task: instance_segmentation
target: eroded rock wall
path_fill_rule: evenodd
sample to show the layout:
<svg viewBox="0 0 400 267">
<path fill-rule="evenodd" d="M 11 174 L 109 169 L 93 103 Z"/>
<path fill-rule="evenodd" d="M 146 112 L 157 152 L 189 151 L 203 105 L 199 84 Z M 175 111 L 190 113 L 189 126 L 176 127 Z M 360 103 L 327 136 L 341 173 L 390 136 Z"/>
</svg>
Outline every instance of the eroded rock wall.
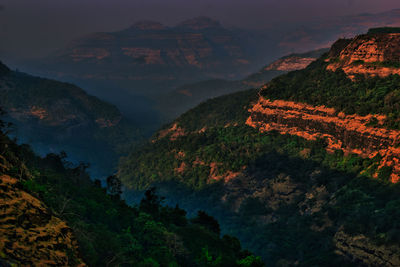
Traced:
<svg viewBox="0 0 400 267">
<path fill-rule="evenodd" d="M 384 115 L 369 115 L 365 116 L 351 115 L 347 115 L 332 108 L 328 108 L 324 106 L 315 106 L 283 100 L 277 100 L 273 101 L 260 97 L 250 110 L 251 114 L 247 119 L 246 124 L 252 127 L 257 128 L 262 132 L 266 132 L 275 130 L 283 134 L 287 134 L 299 136 L 309 140 L 325 139 L 327 142 L 327 149 L 330 153 L 340 149 L 346 153 L 354 153 L 364 157 L 372 158 L 379 154 L 383 157 L 379 168 L 386 166 L 392 167 L 393 171 L 391 177 L 392 182 L 397 182 L 400 177 L 400 167 L 399 163 L 400 155 L 400 131 L 383 128 L 383 124 L 386 118 Z M 369 122 L 373 119 L 379 123 L 376 127 L 369 126 Z"/>
</svg>

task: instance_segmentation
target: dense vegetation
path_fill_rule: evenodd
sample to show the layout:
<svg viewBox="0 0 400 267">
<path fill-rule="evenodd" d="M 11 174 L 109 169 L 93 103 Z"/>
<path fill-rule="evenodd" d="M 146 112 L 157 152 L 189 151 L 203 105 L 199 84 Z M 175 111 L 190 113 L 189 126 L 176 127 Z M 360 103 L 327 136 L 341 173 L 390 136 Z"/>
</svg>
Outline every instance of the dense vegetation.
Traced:
<svg viewBox="0 0 400 267">
<path fill-rule="evenodd" d="M 67 151 L 72 160 L 90 162 L 94 168 L 103 175 L 115 168 L 118 156 L 125 153 L 130 148 L 129 144 L 134 143 L 142 138 L 141 131 L 133 124 L 125 119 L 116 107 L 86 93 L 80 88 L 71 84 L 32 76 L 16 71 L 12 71 L 0 62 L 0 105 L 11 115 L 6 119 L 13 122 L 16 126 L 13 134 L 17 136 L 19 140 L 30 143 L 34 149 L 44 154 L 55 151 L 59 152 L 63 150 Z"/>
<path fill-rule="evenodd" d="M 162 188 L 172 203 L 179 202 L 188 210 L 199 208 L 205 209 L 218 219 L 222 224 L 224 232 L 238 236 L 246 246 L 263 256 L 266 262 L 273 265 L 283 260 L 291 262 L 301 259 L 302 265 L 317 264 L 322 265 L 339 263 L 343 260 L 334 253 L 333 235 L 341 228 L 351 236 L 361 234 L 368 236 L 375 244 L 400 244 L 400 234 L 397 223 L 400 219 L 398 195 L 400 191 L 400 186 L 389 184 L 389 173 L 379 171 L 379 179 L 372 178 L 371 174 L 375 172 L 379 163 L 379 157 L 372 159 L 363 159 L 355 155 L 345 155 L 339 152 L 332 154 L 326 153 L 324 142 L 310 142 L 298 137 L 281 135 L 277 133 L 261 134 L 249 127 L 210 128 L 204 133 L 195 133 L 179 138 L 175 141 L 161 140 L 135 155 L 137 163 L 130 162 L 131 172 L 139 173 L 126 183 L 135 187 L 145 188 L 155 183 Z M 221 182 L 210 183 L 210 162 L 218 162 L 218 172 L 223 174 L 230 170 L 244 172 L 238 178 L 238 193 L 227 200 L 221 202 L 221 198 L 227 191 Z M 268 188 L 273 191 L 274 185 L 285 184 L 289 188 L 294 187 L 300 193 L 287 203 L 281 199 L 279 208 L 271 208 L 271 199 L 282 198 L 278 192 L 266 193 L 261 188 Z M 315 188 L 322 188 L 328 197 L 322 200 L 317 198 L 307 199 L 307 192 L 314 193 Z M 181 174 L 177 174 L 173 169 L 180 166 L 183 161 L 189 168 Z M 277 220 L 272 223 L 266 223 L 264 217 L 271 216 Z M 182 158 L 175 158 L 176 151 L 182 151 L 186 155 Z M 191 164 L 199 159 L 205 163 L 203 166 Z M 246 171 L 242 170 L 242 166 L 247 166 Z M 323 230 L 310 230 L 319 227 Z"/>
<path fill-rule="evenodd" d="M 0 132 L 1 143 L 0 148 L 1 159 L 8 162 L 13 166 L 5 172 L 10 175 L 21 179 L 21 188 L 35 195 L 45 203 L 55 215 L 66 221 L 73 231 L 78 241 L 80 253 L 84 261 L 90 266 L 263 266 L 261 261 L 246 250 L 242 250 L 239 242 L 235 237 L 224 235 L 221 239 L 218 222 L 204 212 L 199 211 L 197 216 L 192 219 L 186 218 L 186 212 L 177 206 L 170 207 L 163 204 L 163 199 L 156 194 L 155 189 L 148 190 L 139 205 L 132 207 L 128 206 L 120 197 L 121 191 L 121 184 L 115 176 L 110 176 L 107 180 L 107 188 L 103 188 L 98 180 L 92 181 L 85 171 L 87 166 L 83 164 L 75 166 L 65 161 L 65 155 L 50 154 L 43 158 L 37 157 L 27 145 L 18 145 Z M 0 123 L 2 129 L 7 125 Z"/>
<path fill-rule="evenodd" d="M 386 126 L 395 129 L 400 129 L 400 90 L 398 85 L 400 84 L 400 76 L 394 75 L 384 78 L 375 77 L 373 78 L 357 77 L 355 81 L 350 80 L 344 72 L 340 70 L 334 72 L 328 71 L 323 67 L 327 64 L 321 59 L 311 64 L 307 69 L 292 72 L 286 75 L 273 79 L 269 84 L 268 88 L 262 91 L 261 94 L 270 99 L 281 99 L 293 101 L 303 102 L 314 105 L 323 105 L 334 108 L 347 114 L 351 114 L 366 115 L 371 113 L 387 115 Z"/>
<path fill-rule="evenodd" d="M 379 172 L 379 179 L 372 178 L 371 174 L 375 172 L 379 164 L 379 157 L 372 159 L 363 159 L 355 155 L 345 155 L 339 152 L 332 154 L 327 153 L 323 142 L 310 142 L 298 137 L 282 135 L 277 133 L 261 134 L 249 127 L 210 128 L 206 133 L 193 133 L 173 141 L 161 140 L 136 154 L 137 164 L 130 162 L 131 172 L 139 173 L 126 183 L 135 187 L 145 188 L 154 183 L 162 189 L 172 203 L 178 202 L 190 211 L 199 207 L 208 211 L 220 221 L 224 232 L 238 236 L 245 246 L 263 256 L 265 261 L 272 265 L 284 262 L 300 261 L 303 266 L 315 265 L 340 264 L 344 259 L 334 254 L 335 246 L 333 236 L 340 229 L 351 236 L 362 234 L 371 239 L 372 244 L 379 245 L 400 244 L 400 235 L 398 222 L 400 218 L 398 196 L 400 192 L 400 185 L 394 185 L 389 182 L 389 174 L 383 170 Z M 221 175 L 229 171 L 243 171 L 236 179 L 238 184 L 233 193 L 228 191 L 222 183 L 210 180 L 210 162 L 219 162 L 218 170 Z M 293 188 L 296 194 L 287 202 L 276 187 Z M 325 199 L 319 199 L 318 195 L 308 200 L 307 195 L 316 194 L 317 188 L 326 194 Z M 188 167 L 185 172 L 178 174 L 173 169 L 180 166 L 183 161 Z M 182 158 L 175 158 L 176 151 L 182 151 L 186 155 Z M 192 164 L 196 159 L 206 163 L 201 166 Z M 274 207 L 274 201 L 278 202 L 278 207 Z M 271 222 L 265 218 L 276 218 Z M 246 171 L 242 170 L 242 166 L 247 166 Z M 225 194 L 224 201 L 220 200 Z"/>
<path fill-rule="evenodd" d="M 127 186 L 144 189 L 156 184 L 171 203 L 179 203 L 192 214 L 198 208 L 204 209 L 220 221 L 222 232 L 238 236 L 244 245 L 262 256 L 270 266 L 285 266 L 297 264 L 301 266 L 334 266 L 355 264 L 348 261 L 361 256 L 355 251 L 346 259 L 335 253 L 338 242 L 335 237 L 345 232 L 345 242 L 351 246 L 354 237 L 366 237 L 362 249 L 373 255 L 381 248 L 394 247 L 393 258 L 399 258 L 400 231 L 398 222 L 400 218 L 399 184 L 391 184 L 389 180 L 390 170 L 384 167 L 378 171 L 378 179 L 371 177 L 378 169 L 380 157 L 365 159 L 353 154 L 346 155 L 339 151 L 327 154 L 325 141 L 308 141 L 299 137 L 272 132 L 261 134 L 257 130 L 243 125 L 249 114 L 247 110 L 258 96 L 255 89 L 209 100 L 184 114 L 174 122 L 184 130 L 184 135 L 171 140 L 172 132 L 163 138 L 157 135 L 151 141 L 121 161 L 119 175 Z M 324 69 L 325 63 L 322 58 L 306 69 L 275 78 L 261 94 L 272 99 L 283 99 L 333 107 L 348 114 L 380 113 L 389 116 L 385 126 L 399 128 L 398 86 L 400 80 L 398 76 L 364 79 L 359 77 L 353 82 L 342 72 L 329 72 Z M 227 183 L 211 179 L 212 165 L 217 166 L 217 175 L 224 175 L 234 172 L 239 174 L 235 179 Z M 172 127 L 168 124 L 163 130 Z"/>
</svg>

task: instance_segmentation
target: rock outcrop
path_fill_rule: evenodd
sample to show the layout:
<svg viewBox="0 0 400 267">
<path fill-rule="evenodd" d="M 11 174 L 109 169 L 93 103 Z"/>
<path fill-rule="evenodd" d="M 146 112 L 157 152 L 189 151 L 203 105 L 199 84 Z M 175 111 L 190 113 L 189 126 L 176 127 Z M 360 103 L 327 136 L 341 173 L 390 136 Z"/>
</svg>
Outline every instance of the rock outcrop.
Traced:
<svg viewBox="0 0 400 267">
<path fill-rule="evenodd" d="M 398 245 L 386 246 L 381 246 L 377 245 L 369 240 L 370 239 L 363 235 L 352 236 L 342 231 L 338 231 L 334 237 L 334 242 L 337 248 L 336 253 L 337 253 L 345 257 L 349 260 L 360 265 L 373 266 L 400 266 L 400 257 L 399 252 L 400 248 Z"/>
<path fill-rule="evenodd" d="M 400 150 L 398 146 L 400 143 L 400 131 L 387 129 L 382 126 L 386 117 L 382 115 L 369 115 L 365 116 L 351 115 L 347 115 L 332 108 L 328 108 L 324 106 L 314 106 L 302 103 L 280 100 L 271 101 L 261 96 L 256 104 L 250 109 L 251 114 L 247 119 L 246 124 L 263 132 L 272 131 L 274 130 L 284 134 L 296 135 L 309 140 L 325 139 L 327 143 L 327 149 L 330 153 L 340 149 L 346 153 L 354 153 L 364 157 L 373 158 L 379 154 L 382 158 L 380 168 L 387 166 L 392 168 L 391 180 L 395 183 L 400 179 L 400 167 L 399 163 L 400 155 Z M 369 126 L 371 120 L 378 121 L 378 127 Z"/>
<path fill-rule="evenodd" d="M 350 78 L 354 79 L 356 75 L 373 76 L 386 77 L 395 74 L 400 74 L 400 70 L 398 67 L 400 64 L 400 33 L 372 33 L 358 36 L 349 42 L 340 41 L 340 45 L 334 45 L 330 53 L 330 57 L 326 60 L 331 63 L 327 66 L 328 70 L 336 71 L 338 69 L 342 69 Z M 344 45 L 343 49 L 338 49 L 339 47 Z"/>
<path fill-rule="evenodd" d="M 5 175 L 0 175 L 0 257 L 10 263 L 25 266 L 85 266 L 79 256 L 77 243 L 73 235 L 72 229 L 63 221 L 51 213 L 48 209 L 40 200 L 21 189 L 18 179 Z"/>
<path fill-rule="evenodd" d="M 316 60 L 316 58 L 310 57 L 302 57 L 294 56 L 292 57 L 288 57 L 280 59 L 267 66 L 264 70 L 268 71 L 271 70 L 285 71 L 285 72 L 297 70 L 302 69 L 306 67 L 312 62 Z"/>
</svg>

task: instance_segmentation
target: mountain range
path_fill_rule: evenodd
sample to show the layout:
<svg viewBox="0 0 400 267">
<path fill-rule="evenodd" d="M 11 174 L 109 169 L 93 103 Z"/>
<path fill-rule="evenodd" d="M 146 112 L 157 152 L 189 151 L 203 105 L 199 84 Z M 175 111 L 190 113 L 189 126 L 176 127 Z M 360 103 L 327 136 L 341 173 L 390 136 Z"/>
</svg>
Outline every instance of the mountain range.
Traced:
<svg viewBox="0 0 400 267">
<path fill-rule="evenodd" d="M 171 27 L 150 21 L 143 21 L 118 32 L 96 33 L 73 42 L 66 48 L 36 65 L 36 73 L 88 85 L 88 93 L 71 83 L 29 75 L 0 64 L 0 114 L 6 113 L 0 121 L 0 265 L 111 266 L 308 266 L 400 266 L 400 28 L 392 27 L 367 28 L 378 25 L 393 26 L 399 22 L 399 10 L 376 14 L 367 14 L 315 21 L 301 30 L 259 31 L 224 28 L 218 21 L 205 17 L 190 19 Z M 266 59 L 298 50 L 311 52 L 290 54 L 265 65 Z M 160 128 L 149 138 L 149 133 L 163 121 L 171 121 Z M 128 117 L 134 113 L 142 119 L 139 123 Z"/>
<path fill-rule="evenodd" d="M 379 26 L 392 26 L 399 23 L 399 9 L 386 12 L 373 14 L 364 14 L 339 17 L 314 19 L 303 24 L 289 25 L 281 25 L 276 29 L 270 25 L 264 25 L 256 30 L 225 27 L 220 22 L 208 17 L 199 17 L 186 20 L 173 26 L 169 26 L 153 21 L 138 21 L 131 26 L 116 32 L 100 32 L 81 37 L 43 59 L 17 64 L 28 72 L 40 76 L 78 84 L 89 93 L 115 105 L 130 119 L 146 127 L 148 131 L 154 131 L 161 123 L 178 115 L 187 108 L 200 102 L 197 100 L 174 111 L 165 109 L 166 105 L 160 102 L 161 96 L 170 94 L 187 85 L 212 80 L 241 80 L 256 72 L 267 63 L 285 55 L 329 47 L 336 39 L 364 32 L 369 28 Z M 211 94 L 207 98 L 219 95 Z"/>
</svg>

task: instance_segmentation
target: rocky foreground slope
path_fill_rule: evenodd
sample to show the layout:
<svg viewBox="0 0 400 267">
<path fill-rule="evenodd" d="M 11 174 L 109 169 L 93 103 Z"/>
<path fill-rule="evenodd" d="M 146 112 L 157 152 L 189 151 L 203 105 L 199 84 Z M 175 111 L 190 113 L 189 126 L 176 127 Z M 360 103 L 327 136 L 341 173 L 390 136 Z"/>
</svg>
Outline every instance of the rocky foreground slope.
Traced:
<svg viewBox="0 0 400 267">
<path fill-rule="evenodd" d="M 24 189 L 23 182 L 33 176 L 24 163 L 18 161 L 18 159 L 11 151 L 11 144 L 0 130 L 0 149 L 2 152 L 0 156 L 0 266 L 86 266 L 81 259 L 78 249 L 78 243 L 72 229 L 67 223 L 53 212 L 41 199 Z"/>
<path fill-rule="evenodd" d="M 1 197 L 0 204 L 0 258 L 6 258 L 9 263 L 21 265 L 38 266 L 85 266 L 79 257 L 78 250 L 78 246 L 72 230 L 66 223 L 52 214 L 43 202 L 30 194 L 20 189 L 20 185 L 18 179 L 5 175 L 0 175 L 0 193 Z"/>
</svg>

